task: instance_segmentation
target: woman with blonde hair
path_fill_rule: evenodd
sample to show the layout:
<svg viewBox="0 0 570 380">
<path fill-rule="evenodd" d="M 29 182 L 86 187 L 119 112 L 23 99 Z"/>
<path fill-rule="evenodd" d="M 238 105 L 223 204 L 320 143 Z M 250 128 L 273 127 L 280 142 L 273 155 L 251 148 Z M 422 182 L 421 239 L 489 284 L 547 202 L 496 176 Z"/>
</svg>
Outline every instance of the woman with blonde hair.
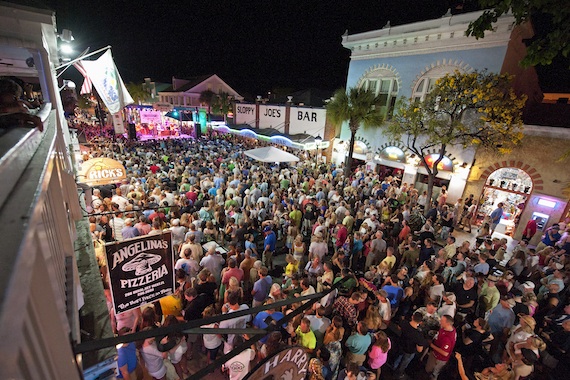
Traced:
<svg viewBox="0 0 570 380">
<path fill-rule="evenodd" d="M 308 379 L 311 380 L 325 380 L 324 375 L 323 377 L 322 369 L 323 367 L 321 361 L 317 358 L 312 358 L 309 363 L 309 375 Z"/>
<path fill-rule="evenodd" d="M 224 305 L 227 304 L 228 300 L 228 296 L 230 292 L 237 292 L 239 295 L 240 303 L 243 298 L 244 295 L 243 290 L 240 286 L 240 284 L 236 277 L 232 276 L 229 280 L 229 284 L 224 293 L 224 299 L 223 297 Z"/>
<path fill-rule="evenodd" d="M 214 226 L 213 222 L 211 221 L 207 221 L 205 227 L 203 231 L 204 237 L 205 242 L 217 241 L 218 233 L 217 229 Z"/>
<path fill-rule="evenodd" d="M 533 317 L 535 313 L 538 306 L 536 294 L 533 292 L 528 292 L 523 294 L 522 300 L 523 304 L 524 304 L 528 307 L 530 316 Z"/>
<path fill-rule="evenodd" d="M 304 267 L 304 258 L 305 254 L 306 246 L 302 239 L 303 237 L 301 234 L 297 234 L 293 242 L 292 251 L 294 259 L 298 262 L 300 267 Z"/>
<path fill-rule="evenodd" d="M 382 323 L 382 319 L 380 316 L 379 307 L 374 305 L 370 305 L 366 312 L 366 315 L 363 321 L 366 325 L 368 329 L 368 333 L 372 333 L 373 334 L 380 330 Z"/>
<path fill-rule="evenodd" d="M 519 343 L 526 342 L 528 338 L 533 337 L 535 334 L 536 321 L 530 316 L 522 314 L 519 314 L 519 324 L 512 327 L 509 339 L 507 341 L 506 345 L 507 353 L 509 357 L 513 358 L 515 354 L 515 346 Z"/>
</svg>

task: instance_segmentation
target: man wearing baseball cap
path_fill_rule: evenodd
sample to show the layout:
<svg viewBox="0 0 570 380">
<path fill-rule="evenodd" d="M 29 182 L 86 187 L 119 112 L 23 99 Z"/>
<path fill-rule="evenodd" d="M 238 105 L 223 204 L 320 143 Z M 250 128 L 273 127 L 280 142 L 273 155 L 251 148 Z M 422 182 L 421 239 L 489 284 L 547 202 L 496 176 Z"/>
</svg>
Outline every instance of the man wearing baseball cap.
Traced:
<svg viewBox="0 0 570 380">
<path fill-rule="evenodd" d="M 487 281 L 482 285 L 481 291 L 479 297 L 479 315 L 482 316 L 487 312 L 495 308 L 499 303 L 500 295 L 499 291 L 496 286 L 496 282 L 498 281 L 498 277 L 493 274 L 487 277 Z"/>
</svg>

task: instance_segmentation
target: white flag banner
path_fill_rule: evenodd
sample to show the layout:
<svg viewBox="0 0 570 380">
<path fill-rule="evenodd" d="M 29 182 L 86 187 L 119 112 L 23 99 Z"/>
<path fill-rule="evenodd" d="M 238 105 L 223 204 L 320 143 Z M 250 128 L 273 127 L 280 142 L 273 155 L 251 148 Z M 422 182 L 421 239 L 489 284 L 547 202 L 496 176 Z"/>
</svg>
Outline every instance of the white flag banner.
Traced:
<svg viewBox="0 0 570 380">
<path fill-rule="evenodd" d="M 116 114 L 125 106 L 134 102 L 127 90 L 115 65 L 111 54 L 111 50 L 109 49 L 95 61 L 82 60 L 81 63 L 92 83 L 94 85 L 103 101 L 111 114 Z"/>
</svg>

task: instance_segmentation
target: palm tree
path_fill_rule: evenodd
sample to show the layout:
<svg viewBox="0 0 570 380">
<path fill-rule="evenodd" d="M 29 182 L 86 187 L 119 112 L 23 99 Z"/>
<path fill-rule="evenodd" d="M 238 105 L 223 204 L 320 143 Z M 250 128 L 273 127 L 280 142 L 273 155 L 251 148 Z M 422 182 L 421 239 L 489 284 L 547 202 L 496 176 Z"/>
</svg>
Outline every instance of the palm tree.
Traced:
<svg viewBox="0 0 570 380">
<path fill-rule="evenodd" d="M 135 102 L 136 103 L 140 105 L 148 99 L 150 94 L 143 88 L 143 84 L 133 83 L 134 82 L 129 82 L 126 86 L 127 90 Z"/>
<path fill-rule="evenodd" d="M 371 91 L 360 88 L 351 88 L 347 91 L 343 88 L 336 91 L 331 100 L 326 106 L 327 116 L 335 126 L 339 129 L 343 122 L 348 121 L 351 134 L 349 146 L 349 152 L 345 162 L 344 175 L 348 178 L 350 174 L 356 134 L 360 127 L 369 127 L 380 126 L 384 119 L 384 113 L 381 108 L 382 104 L 382 100 Z"/>
<path fill-rule="evenodd" d="M 213 91 L 209 90 L 205 90 L 200 93 L 200 95 L 199 100 L 201 104 L 205 104 L 207 107 L 207 121 L 209 124 L 211 118 L 210 116 L 211 112 L 211 108 L 215 98 L 217 96 Z"/>
<path fill-rule="evenodd" d="M 222 91 L 215 96 L 213 100 L 212 105 L 213 113 L 216 114 L 223 115 L 225 123 L 227 120 L 227 114 L 232 110 L 233 106 L 233 96 L 227 93 Z"/>
</svg>

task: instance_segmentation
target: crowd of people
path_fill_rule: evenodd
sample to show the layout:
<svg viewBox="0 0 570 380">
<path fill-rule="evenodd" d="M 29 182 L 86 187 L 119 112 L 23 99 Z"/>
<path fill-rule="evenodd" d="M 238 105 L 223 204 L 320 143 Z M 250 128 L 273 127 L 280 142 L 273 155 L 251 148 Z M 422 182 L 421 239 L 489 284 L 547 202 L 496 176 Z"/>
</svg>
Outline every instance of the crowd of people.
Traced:
<svg viewBox="0 0 570 380">
<path fill-rule="evenodd" d="M 142 308 L 115 315 L 109 302 L 115 332 L 119 335 L 272 304 L 282 300 L 293 300 L 289 305 L 231 319 L 202 327 L 236 328 L 277 326 L 271 333 L 224 364 L 221 369 L 233 380 L 242 379 L 258 362 L 293 344 L 304 348 L 311 358 L 307 378 L 319 380 L 401 378 L 414 374 L 435 379 L 442 376 L 484 379 L 526 379 L 538 372 L 553 379 L 564 377 L 570 346 L 570 308 L 568 304 L 569 226 L 565 220 L 549 228 L 538 247 L 530 248 L 526 239 L 508 247 L 506 240 L 493 238 L 496 210 L 479 230 L 476 243 L 456 240 L 458 229 L 471 230 L 476 203 L 472 196 L 459 200 L 448 200 L 444 189 L 432 199 L 397 177 L 382 177 L 359 167 L 346 179 L 340 166 L 317 164 L 306 156 L 294 166 L 259 164 L 241 153 L 260 143 L 238 137 L 227 136 L 201 141 L 175 139 L 94 146 L 88 158 L 106 156 L 123 162 L 129 177 L 120 184 L 95 188 L 87 210 L 94 242 L 110 242 L 170 230 L 176 257 L 177 294 Z M 222 335 L 172 334 L 162 340 L 152 339 L 119 347 L 119 378 L 136 378 L 142 365 L 154 379 L 166 379 L 165 359 L 170 360 L 180 379 L 188 375 L 190 361 L 202 354 L 209 363 L 250 338 L 244 334 Z M 334 289 L 288 323 L 278 322 L 306 302 L 294 302 L 297 297 L 328 291 Z M 204 252 L 203 243 L 214 242 L 228 249 L 224 257 L 214 247 Z"/>
</svg>

